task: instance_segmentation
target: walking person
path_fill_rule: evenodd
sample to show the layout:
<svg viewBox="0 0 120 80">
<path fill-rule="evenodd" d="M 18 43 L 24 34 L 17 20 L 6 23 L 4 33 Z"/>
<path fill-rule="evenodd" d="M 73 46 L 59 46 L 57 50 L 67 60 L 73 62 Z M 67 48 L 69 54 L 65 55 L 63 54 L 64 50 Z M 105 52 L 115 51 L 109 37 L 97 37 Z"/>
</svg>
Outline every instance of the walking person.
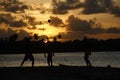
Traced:
<svg viewBox="0 0 120 80">
<path fill-rule="evenodd" d="M 25 61 L 30 60 L 32 63 L 32 67 L 34 67 L 34 58 L 31 51 L 30 50 L 30 38 L 27 38 L 26 36 L 25 41 L 25 45 L 26 43 L 25 48 L 25 55 L 23 60 L 20 66 L 21 68 L 22 66 L 23 65 Z"/>
<path fill-rule="evenodd" d="M 86 36 L 84 39 L 84 51 L 85 49 L 84 55 L 84 59 L 87 65 L 87 66 L 91 67 L 92 65 L 89 59 L 89 57 L 91 54 L 91 50 L 90 45 Z"/>
<path fill-rule="evenodd" d="M 92 66 L 90 61 L 89 58 L 90 54 L 91 56 L 91 51 L 90 50 L 86 50 L 85 52 L 84 59 L 87 65 L 87 66 L 91 67 Z"/>
</svg>

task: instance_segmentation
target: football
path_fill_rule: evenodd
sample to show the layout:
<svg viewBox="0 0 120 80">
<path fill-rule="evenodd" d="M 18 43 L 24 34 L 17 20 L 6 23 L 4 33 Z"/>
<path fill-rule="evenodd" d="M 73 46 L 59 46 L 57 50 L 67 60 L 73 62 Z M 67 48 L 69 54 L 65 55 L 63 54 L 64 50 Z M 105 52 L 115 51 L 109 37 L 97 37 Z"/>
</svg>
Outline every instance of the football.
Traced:
<svg viewBox="0 0 120 80">
<path fill-rule="evenodd" d="M 49 24 L 51 21 L 52 20 L 48 20 Z"/>
</svg>

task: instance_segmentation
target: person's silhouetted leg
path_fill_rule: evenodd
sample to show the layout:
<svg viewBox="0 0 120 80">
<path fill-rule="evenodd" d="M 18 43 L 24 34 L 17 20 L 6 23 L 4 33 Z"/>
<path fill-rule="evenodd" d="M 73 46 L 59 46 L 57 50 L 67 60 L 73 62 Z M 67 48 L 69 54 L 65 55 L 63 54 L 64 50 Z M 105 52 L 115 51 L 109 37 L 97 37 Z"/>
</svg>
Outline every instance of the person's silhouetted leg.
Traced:
<svg viewBox="0 0 120 80">
<path fill-rule="evenodd" d="M 88 65 L 89 66 L 91 67 L 92 66 L 89 60 Z"/>
<path fill-rule="evenodd" d="M 32 60 L 32 67 L 34 67 L 34 60 Z"/>
<path fill-rule="evenodd" d="M 48 62 L 48 66 L 50 66 L 50 62 Z"/>
<path fill-rule="evenodd" d="M 51 60 L 51 66 L 53 66 L 53 62 Z"/>
<path fill-rule="evenodd" d="M 25 61 L 23 60 L 20 66 L 21 68 L 22 66 L 23 65 Z"/>
<path fill-rule="evenodd" d="M 87 66 L 91 67 L 92 66 L 89 60 L 87 58 L 86 62 Z"/>
<path fill-rule="evenodd" d="M 84 57 L 85 62 L 88 67 L 88 63 L 86 57 Z"/>
</svg>

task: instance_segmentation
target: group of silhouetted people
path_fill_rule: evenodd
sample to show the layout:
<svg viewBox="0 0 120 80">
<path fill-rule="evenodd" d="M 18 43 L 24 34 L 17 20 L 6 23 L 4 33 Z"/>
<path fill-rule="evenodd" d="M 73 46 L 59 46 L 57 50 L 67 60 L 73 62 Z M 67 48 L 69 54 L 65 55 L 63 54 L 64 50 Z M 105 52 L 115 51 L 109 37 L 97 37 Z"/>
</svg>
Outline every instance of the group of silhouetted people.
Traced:
<svg viewBox="0 0 120 80">
<path fill-rule="evenodd" d="M 54 56 L 54 52 L 53 47 L 50 41 L 49 40 L 46 44 L 45 42 L 44 49 L 44 54 L 45 58 L 47 58 L 48 67 L 49 66 L 53 66 L 52 56 L 53 57 Z M 26 38 L 25 41 L 26 46 L 25 49 L 25 55 L 23 60 L 20 66 L 21 68 L 22 66 L 23 65 L 25 61 L 29 60 L 32 61 L 32 67 L 34 67 L 34 56 L 33 56 L 31 51 L 30 50 L 30 38 Z"/>
<path fill-rule="evenodd" d="M 49 42 L 45 43 L 44 48 L 44 54 L 45 58 L 47 58 L 48 67 L 49 66 L 53 66 L 53 63 L 52 58 L 54 55 L 54 51 L 52 43 L 48 40 L 48 41 Z M 30 50 L 30 40 L 31 39 L 27 38 L 26 37 L 25 42 L 27 46 L 25 48 L 25 55 L 23 60 L 20 66 L 21 68 L 22 66 L 23 65 L 25 61 L 29 60 L 32 61 L 32 67 L 34 67 L 34 56 L 33 56 L 31 51 Z M 84 40 L 84 59 L 87 65 L 87 66 L 91 67 L 92 66 L 90 60 L 89 62 L 89 57 L 91 54 L 91 49 L 87 39 L 87 37 L 85 37 Z"/>
</svg>

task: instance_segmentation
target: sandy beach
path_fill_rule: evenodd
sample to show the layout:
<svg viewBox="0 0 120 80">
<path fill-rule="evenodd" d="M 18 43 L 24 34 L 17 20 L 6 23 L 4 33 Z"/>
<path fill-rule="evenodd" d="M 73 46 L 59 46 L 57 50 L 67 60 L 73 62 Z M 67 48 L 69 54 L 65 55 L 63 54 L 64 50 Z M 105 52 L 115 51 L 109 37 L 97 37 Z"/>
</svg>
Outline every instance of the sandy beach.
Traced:
<svg viewBox="0 0 120 80">
<path fill-rule="evenodd" d="M 21 67 L 23 68 L 17 67 L 1 67 L 0 70 L 1 77 L 0 80 L 120 80 L 120 68 L 116 68 L 100 67 L 93 67 L 77 66 L 68 66 L 60 65 L 62 66 L 49 67 L 45 66 L 30 68 L 32 67 Z"/>
</svg>

